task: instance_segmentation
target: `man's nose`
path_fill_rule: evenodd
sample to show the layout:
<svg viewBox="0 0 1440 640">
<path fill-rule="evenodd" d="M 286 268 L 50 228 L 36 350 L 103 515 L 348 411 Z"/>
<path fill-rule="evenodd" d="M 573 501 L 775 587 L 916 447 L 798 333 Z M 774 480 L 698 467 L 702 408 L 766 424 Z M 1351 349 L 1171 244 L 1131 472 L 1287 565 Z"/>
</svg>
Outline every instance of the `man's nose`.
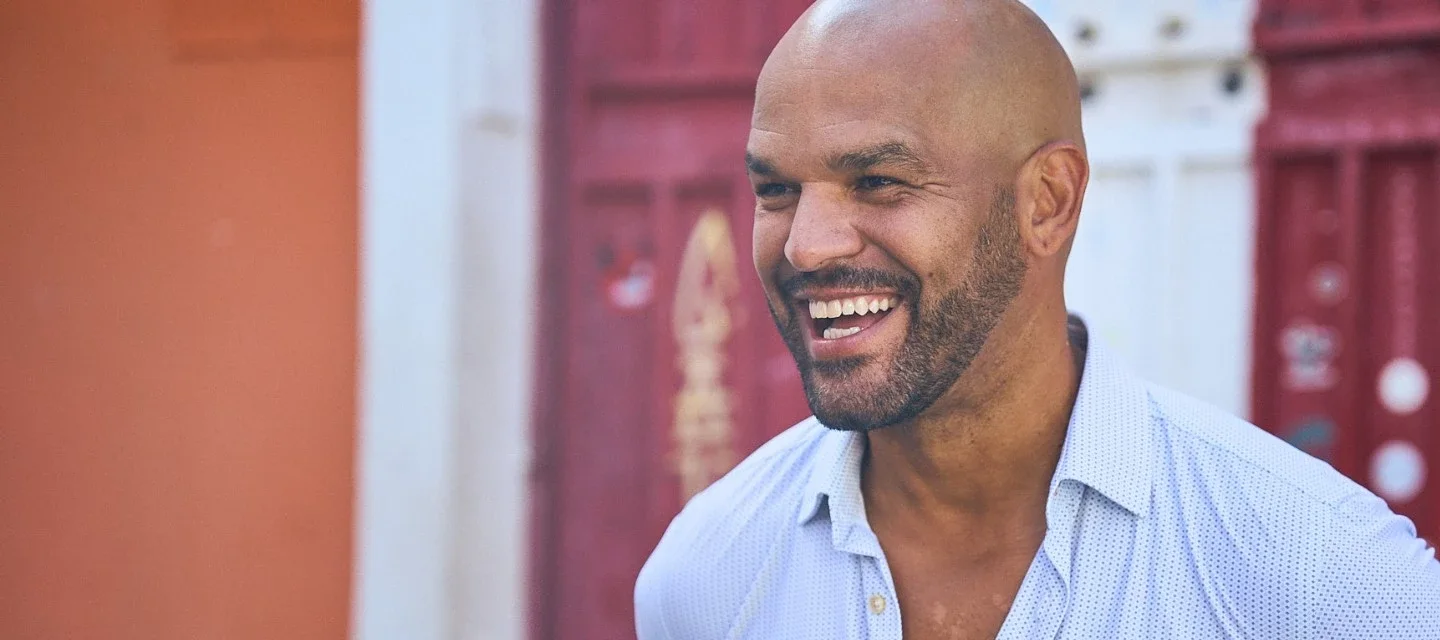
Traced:
<svg viewBox="0 0 1440 640">
<path fill-rule="evenodd" d="M 865 242 L 862 236 L 854 227 L 848 208 L 844 203 L 822 195 L 810 193 L 802 195 L 796 207 L 790 231 L 784 250 L 786 258 L 797 271 L 804 272 L 818 271 L 839 261 L 856 256 L 863 250 Z"/>
</svg>

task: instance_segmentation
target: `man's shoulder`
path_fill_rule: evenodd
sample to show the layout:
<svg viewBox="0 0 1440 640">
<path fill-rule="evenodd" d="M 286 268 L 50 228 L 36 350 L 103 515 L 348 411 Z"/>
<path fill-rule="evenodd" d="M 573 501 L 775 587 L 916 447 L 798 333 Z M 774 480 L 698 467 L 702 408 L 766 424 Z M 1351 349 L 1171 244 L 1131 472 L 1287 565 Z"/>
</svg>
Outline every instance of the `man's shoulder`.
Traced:
<svg viewBox="0 0 1440 640">
<path fill-rule="evenodd" d="M 785 430 L 758 448 L 712 485 L 694 496 L 683 508 L 673 525 L 696 525 L 703 530 L 709 530 L 722 521 L 731 525 L 761 521 L 764 525 L 777 518 L 794 518 L 805 486 L 827 439 L 846 435 L 826 428 L 812 416 Z M 687 531 L 692 527 L 678 527 Z"/>
<path fill-rule="evenodd" d="M 747 598 L 752 582 L 784 532 L 798 527 L 798 514 L 812 470 L 817 466 L 829 440 L 847 435 L 829 430 L 812 417 L 786 430 L 756 450 L 727 474 L 690 500 L 673 520 L 643 568 L 636 585 L 635 605 L 642 638 L 704 637 L 716 628 L 726 628 L 738 605 Z"/>
<path fill-rule="evenodd" d="M 1263 616 L 1279 607 L 1297 610 L 1314 637 L 1372 637 L 1367 630 L 1386 629 L 1398 632 L 1384 637 L 1439 637 L 1440 611 L 1432 606 L 1440 599 L 1440 563 L 1409 520 L 1392 512 L 1380 498 L 1328 465 L 1252 424 L 1184 394 L 1152 385 L 1149 391 L 1158 436 L 1155 451 L 1164 461 L 1165 477 L 1155 488 L 1155 502 L 1171 512 L 1164 522 L 1181 522 L 1191 561 L 1226 568 L 1213 578 L 1250 595 L 1241 601 L 1240 610 Z M 1421 628 L 1429 628 L 1433 635 L 1414 635 Z"/>
<path fill-rule="evenodd" d="M 1329 465 L 1253 424 L 1205 402 L 1171 389 L 1152 384 L 1147 386 L 1161 444 L 1160 455 L 1167 457 L 1167 469 L 1171 475 L 1184 474 L 1185 478 L 1171 477 L 1177 481 L 1187 480 L 1205 484 L 1210 493 L 1231 493 L 1256 499 L 1281 498 L 1293 502 L 1296 508 L 1332 514 L 1341 503 L 1368 491 Z"/>
</svg>

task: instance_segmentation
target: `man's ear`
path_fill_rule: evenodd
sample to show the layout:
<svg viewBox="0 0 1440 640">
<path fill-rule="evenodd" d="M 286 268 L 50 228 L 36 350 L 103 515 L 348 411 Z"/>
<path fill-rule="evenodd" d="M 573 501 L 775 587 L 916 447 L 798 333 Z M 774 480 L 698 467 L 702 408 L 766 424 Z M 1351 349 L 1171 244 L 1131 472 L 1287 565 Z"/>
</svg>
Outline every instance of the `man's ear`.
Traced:
<svg viewBox="0 0 1440 640">
<path fill-rule="evenodd" d="M 1068 246 L 1076 231 L 1090 172 L 1088 161 L 1083 150 L 1073 143 L 1064 141 L 1049 144 L 1037 151 L 1026 163 L 1022 170 L 1017 191 L 1017 213 L 1020 217 L 1021 235 L 1028 249 L 1037 256 L 1046 257 L 1055 255 Z"/>
</svg>

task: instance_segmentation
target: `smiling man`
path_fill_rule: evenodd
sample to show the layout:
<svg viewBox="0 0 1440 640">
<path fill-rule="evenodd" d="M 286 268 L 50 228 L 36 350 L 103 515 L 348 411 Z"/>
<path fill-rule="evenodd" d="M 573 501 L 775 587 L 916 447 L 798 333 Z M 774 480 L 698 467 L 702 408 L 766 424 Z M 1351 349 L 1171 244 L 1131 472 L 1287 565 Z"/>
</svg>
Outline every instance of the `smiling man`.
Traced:
<svg viewBox="0 0 1440 640">
<path fill-rule="evenodd" d="M 760 74 L 746 162 L 756 194 L 754 261 L 777 326 L 795 358 L 815 417 L 778 436 L 685 506 L 638 578 L 635 601 L 640 640 L 763 638 L 1440 638 L 1440 563 L 1407 521 L 1366 490 L 1252 425 L 1132 376 L 1066 312 L 1062 284 L 1089 174 L 1074 70 L 1053 36 L 1028 9 L 1010 0 L 821 0 L 785 35 Z"/>
</svg>

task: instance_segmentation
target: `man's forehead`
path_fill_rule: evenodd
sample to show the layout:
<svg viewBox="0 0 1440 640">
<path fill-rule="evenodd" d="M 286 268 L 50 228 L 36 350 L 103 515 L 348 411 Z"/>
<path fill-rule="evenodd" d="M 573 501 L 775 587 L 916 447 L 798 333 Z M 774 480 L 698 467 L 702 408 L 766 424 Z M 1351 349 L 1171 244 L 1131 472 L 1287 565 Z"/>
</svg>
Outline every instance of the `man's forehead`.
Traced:
<svg viewBox="0 0 1440 640">
<path fill-rule="evenodd" d="M 930 147 L 924 140 L 902 127 L 886 126 L 873 123 L 854 123 L 847 131 L 832 130 L 794 135 L 753 129 L 746 153 L 747 169 L 756 174 L 777 174 L 806 171 L 824 171 L 836 173 L 858 173 L 877 166 L 900 168 L 918 172 L 934 170 L 936 162 Z"/>
<path fill-rule="evenodd" d="M 791 140 L 806 138 L 805 142 L 849 145 L 874 144 L 890 139 L 900 139 L 913 145 L 919 143 L 925 132 L 952 111 L 937 107 L 942 98 L 920 86 L 908 85 L 897 78 L 868 78 L 861 76 L 835 76 L 828 73 L 795 78 L 793 82 L 778 82 L 757 91 L 752 120 L 752 143 L 779 136 Z"/>
<path fill-rule="evenodd" d="M 922 63 L 914 56 L 879 53 L 848 45 L 835 48 L 816 48 L 807 52 L 780 53 L 768 63 L 759 77 L 756 89 L 756 117 L 783 116 L 796 105 L 815 104 L 840 113 L 849 107 L 858 114 L 876 108 L 890 108 L 902 105 L 919 105 L 959 88 L 959 75 Z"/>
<path fill-rule="evenodd" d="M 894 104 L 909 101 L 915 93 L 932 93 L 939 83 L 934 79 L 897 66 L 886 66 L 841 60 L 818 59 L 804 63 L 765 70 L 759 80 L 756 89 L 756 115 L 777 115 L 796 104 L 817 103 L 833 107 L 842 107 L 846 105 L 869 106 L 877 102 Z"/>
<path fill-rule="evenodd" d="M 785 137 L 787 144 L 803 146 L 815 154 L 835 153 L 897 140 L 919 150 L 926 138 L 939 135 L 939 130 L 951 125 L 961 106 L 953 77 L 942 83 L 930 74 L 918 75 L 901 66 L 874 64 L 860 61 L 831 59 L 823 56 L 767 68 L 757 87 L 752 120 L 752 145 L 770 144 L 773 137 Z"/>
</svg>

